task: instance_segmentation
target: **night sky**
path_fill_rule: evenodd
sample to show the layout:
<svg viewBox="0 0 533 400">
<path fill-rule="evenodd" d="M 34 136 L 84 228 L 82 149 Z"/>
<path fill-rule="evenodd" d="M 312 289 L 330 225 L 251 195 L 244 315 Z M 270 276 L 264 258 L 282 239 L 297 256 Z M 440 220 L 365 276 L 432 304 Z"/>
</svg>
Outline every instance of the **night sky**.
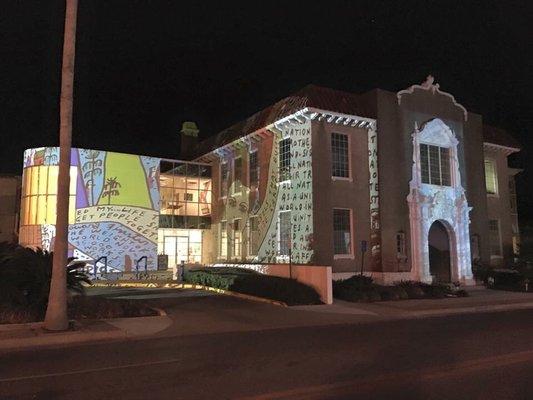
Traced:
<svg viewBox="0 0 533 400">
<path fill-rule="evenodd" d="M 73 138 L 75 146 L 176 158 L 178 154 L 178 132 L 184 119 L 196 121 L 204 138 L 221 130 L 311 83 L 348 91 L 363 92 L 376 87 L 396 91 L 421 82 L 431 73 L 444 91 L 452 93 L 468 110 L 483 114 L 485 122 L 507 129 L 524 145 L 524 152 L 512 162 L 524 168 L 533 165 L 533 142 L 530 138 L 533 125 L 532 40 L 533 8 L 530 1 L 438 1 L 342 1 L 291 2 L 287 1 L 247 2 L 79 0 Z M 0 173 L 21 173 L 22 153 L 25 148 L 58 144 L 58 112 L 64 1 L 3 0 L 0 18 Z M 519 178 L 520 213 L 526 219 L 533 218 L 533 201 L 528 198 L 528 188 L 533 186 L 533 173 L 526 170 Z"/>
</svg>

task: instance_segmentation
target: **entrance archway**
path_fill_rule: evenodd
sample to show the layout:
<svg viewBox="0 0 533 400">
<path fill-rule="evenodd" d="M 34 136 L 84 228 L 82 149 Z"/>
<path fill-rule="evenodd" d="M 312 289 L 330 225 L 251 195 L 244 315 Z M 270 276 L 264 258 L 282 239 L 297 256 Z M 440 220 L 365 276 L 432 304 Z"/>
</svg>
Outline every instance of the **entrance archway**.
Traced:
<svg viewBox="0 0 533 400">
<path fill-rule="evenodd" d="M 448 231 L 442 222 L 436 220 L 430 227 L 428 235 L 429 257 L 430 273 L 437 282 L 442 282 L 447 283 L 451 282 L 450 238 Z"/>
</svg>

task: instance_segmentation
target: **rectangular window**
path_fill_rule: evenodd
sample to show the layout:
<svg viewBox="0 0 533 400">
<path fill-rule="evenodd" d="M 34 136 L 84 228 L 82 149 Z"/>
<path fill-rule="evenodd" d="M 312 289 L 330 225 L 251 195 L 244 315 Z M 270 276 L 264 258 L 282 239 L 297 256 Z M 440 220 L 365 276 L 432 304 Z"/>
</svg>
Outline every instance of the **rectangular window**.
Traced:
<svg viewBox="0 0 533 400">
<path fill-rule="evenodd" d="M 349 152 L 349 139 L 347 134 L 332 133 L 331 138 L 332 166 L 332 177 L 350 178 Z"/>
<path fill-rule="evenodd" d="M 259 237 L 258 216 L 250 216 L 248 223 L 248 255 L 253 256 L 257 255 L 259 247 Z"/>
<path fill-rule="evenodd" d="M 495 256 L 500 257 L 502 254 L 501 244 L 500 229 L 500 225 L 499 220 L 489 220 L 489 230 L 490 248 L 490 252 L 491 256 Z"/>
<path fill-rule="evenodd" d="M 420 144 L 420 152 L 421 174 L 422 183 L 443 186 L 451 186 L 450 160 L 450 154 L 448 148 L 424 144 Z"/>
<path fill-rule="evenodd" d="M 290 138 L 285 138 L 279 142 L 279 181 L 281 182 L 285 181 L 290 180 Z"/>
<path fill-rule="evenodd" d="M 258 157 L 258 153 L 259 152 L 256 151 L 249 153 L 249 186 L 251 189 L 254 188 L 258 188 L 259 180 L 259 170 Z"/>
<path fill-rule="evenodd" d="M 496 166 L 494 161 L 485 159 L 484 163 L 485 169 L 485 179 L 487 194 L 493 195 L 497 195 L 498 193 L 497 177 L 496 170 Z"/>
<path fill-rule="evenodd" d="M 291 230 L 291 211 L 283 211 L 279 213 L 279 256 L 289 256 L 291 243 L 290 244 Z"/>
<path fill-rule="evenodd" d="M 233 166 L 233 192 L 234 194 L 239 193 L 241 192 L 242 186 L 242 157 L 238 157 L 234 159 Z"/>
<path fill-rule="evenodd" d="M 233 257 L 236 258 L 241 258 L 242 252 L 241 254 L 242 248 L 242 235 L 241 228 L 240 223 L 241 225 L 241 219 L 234 219 L 233 222 Z"/>
<path fill-rule="evenodd" d="M 352 255 L 352 241 L 351 218 L 351 210 L 347 209 L 333 209 L 333 216 L 334 252 L 335 255 Z"/>
<path fill-rule="evenodd" d="M 397 257 L 398 259 L 402 259 L 406 258 L 406 252 L 405 233 L 401 231 L 397 233 L 396 237 Z"/>
<path fill-rule="evenodd" d="M 220 165 L 220 197 L 226 197 L 228 193 L 229 173 L 228 163 L 223 161 Z"/>
<path fill-rule="evenodd" d="M 220 249 L 219 253 L 221 259 L 226 259 L 227 257 L 228 240 L 227 233 L 227 225 L 226 221 L 221 221 L 220 224 Z"/>
</svg>

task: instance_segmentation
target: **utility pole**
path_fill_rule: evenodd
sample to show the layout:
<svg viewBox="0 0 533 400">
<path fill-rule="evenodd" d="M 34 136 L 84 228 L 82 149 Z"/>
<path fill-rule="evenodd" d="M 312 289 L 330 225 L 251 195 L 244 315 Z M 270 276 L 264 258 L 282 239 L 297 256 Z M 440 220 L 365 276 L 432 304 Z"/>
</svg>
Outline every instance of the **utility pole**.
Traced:
<svg viewBox="0 0 533 400">
<path fill-rule="evenodd" d="M 68 329 L 67 300 L 66 271 L 68 252 L 68 234 L 70 167 L 72 124 L 75 45 L 78 0 L 66 0 L 64 36 L 62 66 L 60 108 L 60 154 L 58 180 L 56 231 L 53 252 L 53 264 L 48 303 L 44 323 L 44 328 L 51 331 L 59 331 Z"/>
</svg>

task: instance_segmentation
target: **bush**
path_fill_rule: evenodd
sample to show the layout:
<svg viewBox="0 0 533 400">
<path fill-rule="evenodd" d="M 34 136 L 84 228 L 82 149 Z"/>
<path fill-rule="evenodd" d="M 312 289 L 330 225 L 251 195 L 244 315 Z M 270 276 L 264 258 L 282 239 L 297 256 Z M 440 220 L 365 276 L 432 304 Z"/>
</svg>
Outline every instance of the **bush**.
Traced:
<svg viewBox="0 0 533 400">
<path fill-rule="evenodd" d="M 78 320 L 83 319 L 102 319 L 128 317 L 153 316 L 158 315 L 156 311 L 149 307 L 145 304 L 135 300 L 115 299 L 110 299 L 94 296 L 75 296 L 70 300 L 68 307 L 69 318 Z"/>
<path fill-rule="evenodd" d="M 293 279 L 284 278 L 260 274 L 252 270 L 231 267 L 227 268 L 220 268 L 210 268 L 196 269 L 185 272 L 184 278 L 186 282 L 196 284 L 262 297 L 284 302 L 289 305 L 316 304 L 321 304 L 320 297 L 314 289 Z"/>
<path fill-rule="evenodd" d="M 423 287 L 428 286 L 420 282 L 412 281 L 402 281 L 397 283 L 397 287 L 404 289 L 409 299 L 420 299 L 426 297 L 426 293 Z"/>
<path fill-rule="evenodd" d="M 33 308 L 44 311 L 47 305 L 52 271 L 53 253 L 48 252 L 41 249 L 32 249 L 16 245 L 1 243 L 0 248 L 0 306 L 16 309 L 20 307 Z M 85 262 L 77 262 L 70 258 L 66 267 L 67 271 L 67 288 L 71 291 L 77 293 L 83 293 L 84 289 L 83 284 L 91 284 L 90 280 L 80 269 L 85 266 Z"/>
</svg>

